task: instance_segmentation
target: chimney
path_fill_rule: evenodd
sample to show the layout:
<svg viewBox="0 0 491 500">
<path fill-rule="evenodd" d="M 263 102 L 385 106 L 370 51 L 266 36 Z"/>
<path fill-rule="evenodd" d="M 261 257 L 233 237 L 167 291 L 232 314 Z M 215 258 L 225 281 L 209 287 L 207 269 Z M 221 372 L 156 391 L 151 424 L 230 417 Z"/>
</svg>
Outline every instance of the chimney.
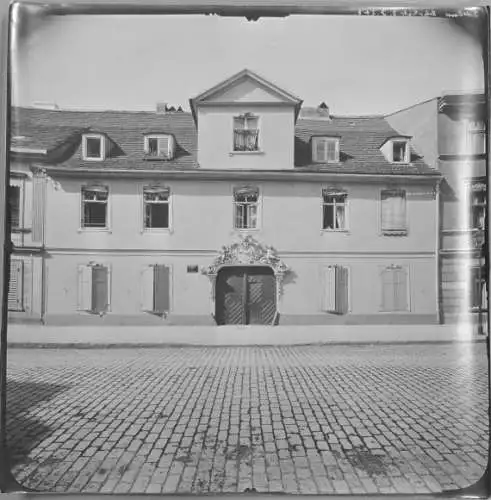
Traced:
<svg viewBox="0 0 491 500">
<path fill-rule="evenodd" d="M 329 108 L 326 104 L 325 102 L 321 102 L 317 109 L 318 114 L 320 115 L 328 118 L 330 116 L 329 112 Z"/>
<path fill-rule="evenodd" d="M 157 102 L 156 107 L 156 113 L 159 114 L 166 114 L 168 110 L 166 102 Z"/>
</svg>

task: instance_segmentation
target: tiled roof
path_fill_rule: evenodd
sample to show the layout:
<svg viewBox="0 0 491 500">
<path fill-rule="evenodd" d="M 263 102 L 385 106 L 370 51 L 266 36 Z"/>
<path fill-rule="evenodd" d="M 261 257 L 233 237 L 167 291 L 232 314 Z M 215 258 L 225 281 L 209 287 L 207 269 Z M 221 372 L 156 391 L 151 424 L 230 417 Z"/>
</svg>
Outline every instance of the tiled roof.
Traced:
<svg viewBox="0 0 491 500">
<path fill-rule="evenodd" d="M 11 124 L 12 146 L 36 149 L 46 149 L 50 151 L 48 165 L 77 169 L 83 168 L 98 169 L 146 170 L 197 169 L 197 132 L 191 113 L 182 112 L 160 114 L 149 112 L 44 110 L 31 108 L 13 108 Z M 298 170 L 347 173 L 433 175 L 438 172 L 428 166 L 412 151 L 411 165 L 395 165 L 387 161 L 379 149 L 387 139 L 399 135 L 382 116 L 348 117 L 334 117 L 330 120 L 298 119 L 295 132 L 295 165 Z M 83 162 L 80 152 L 82 133 L 88 131 L 104 133 L 113 143 L 113 156 L 101 162 Z M 147 133 L 164 133 L 173 134 L 176 140 L 176 154 L 174 159 L 169 161 L 145 159 L 143 149 L 143 136 Z M 332 135 L 340 137 L 340 164 L 313 164 L 311 158 L 311 138 L 317 135 Z"/>
</svg>

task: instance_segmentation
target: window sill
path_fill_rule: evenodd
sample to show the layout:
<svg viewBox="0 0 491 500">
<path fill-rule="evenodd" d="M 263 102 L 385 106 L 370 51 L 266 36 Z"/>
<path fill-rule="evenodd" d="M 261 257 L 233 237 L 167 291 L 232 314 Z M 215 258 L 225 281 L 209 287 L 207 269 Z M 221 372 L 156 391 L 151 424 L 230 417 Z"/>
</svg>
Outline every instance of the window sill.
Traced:
<svg viewBox="0 0 491 500">
<path fill-rule="evenodd" d="M 242 155 L 264 155 L 265 153 L 264 151 L 258 150 L 256 151 L 233 151 L 229 152 L 229 156 Z"/>
<path fill-rule="evenodd" d="M 409 309 L 405 309 L 407 310 L 388 311 L 390 310 L 379 310 L 379 314 L 388 314 L 392 315 L 405 314 L 411 313 L 411 310 Z"/>
<path fill-rule="evenodd" d="M 260 228 L 258 227 L 254 228 L 233 228 L 233 232 L 238 233 L 252 232 L 256 232 L 260 231 Z"/>
<path fill-rule="evenodd" d="M 109 228 L 80 228 L 76 231 L 79 233 L 86 233 L 90 232 L 101 233 L 107 233 L 112 234 L 112 230 Z"/>
<path fill-rule="evenodd" d="M 141 234 L 155 234 L 159 235 L 166 234 L 171 234 L 175 231 L 171 228 L 147 228 L 140 231 Z"/>
<path fill-rule="evenodd" d="M 321 234 L 330 233 L 341 233 L 348 234 L 350 233 L 349 229 L 321 229 Z"/>
<path fill-rule="evenodd" d="M 394 230 L 392 231 L 383 231 L 381 232 L 381 236 L 408 236 L 408 231 L 406 230 Z"/>
<path fill-rule="evenodd" d="M 11 227 L 11 233 L 24 233 L 22 234 L 30 233 L 32 232 L 31 228 L 12 227 Z"/>
<path fill-rule="evenodd" d="M 84 161 L 91 162 L 101 162 L 105 160 L 105 157 L 93 158 L 86 157 L 82 157 L 83 162 Z"/>
</svg>

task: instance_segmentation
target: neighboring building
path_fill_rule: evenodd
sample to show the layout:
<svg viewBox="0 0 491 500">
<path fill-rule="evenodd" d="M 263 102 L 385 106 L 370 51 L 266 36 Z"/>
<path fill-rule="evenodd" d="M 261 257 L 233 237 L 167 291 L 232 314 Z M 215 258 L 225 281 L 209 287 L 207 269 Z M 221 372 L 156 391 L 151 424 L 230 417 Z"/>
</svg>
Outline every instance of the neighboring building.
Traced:
<svg viewBox="0 0 491 500">
<path fill-rule="evenodd" d="M 483 292 L 484 275 L 481 271 L 480 248 L 484 241 L 487 187 L 487 171 L 486 128 L 487 105 L 484 93 L 446 95 L 421 103 L 386 117 L 388 122 L 400 132 L 413 135 L 413 144 L 428 165 L 440 171 L 445 178 L 441 186 L 441 238 L 439 243 L 441 259 L 441 306 L 443 322 L 475 320 L 480 307 L 485 307 Z"/>
<path fill-rule="evenodd" d="M 400 135 L 383 117 L 332 117 L 326 105 L 302 111 L 300 99 L 246 69 L 190 101 L 192 113 L 159 108 L 160 112 L 84 112 L 14 108 L 12 135 L 25 137 L 12 152 L 11 176 L 24 175 L 24 198 L 12 191 L 11 217 L 20 212 L 26 214 L 19 226 L 23 237 L 35 238 L 36 250 L 28 249 L 32 270 L 16 271 L 23 295 L 11 317 L 33 317 L 49 324 L 226 324 L 435 323 L 438 319 L 437 187 L 442 177 L 413 151 L 409 134 Z M 26 252 L 17 242 L 13 260 L 14 270 Z"/>
</svg>

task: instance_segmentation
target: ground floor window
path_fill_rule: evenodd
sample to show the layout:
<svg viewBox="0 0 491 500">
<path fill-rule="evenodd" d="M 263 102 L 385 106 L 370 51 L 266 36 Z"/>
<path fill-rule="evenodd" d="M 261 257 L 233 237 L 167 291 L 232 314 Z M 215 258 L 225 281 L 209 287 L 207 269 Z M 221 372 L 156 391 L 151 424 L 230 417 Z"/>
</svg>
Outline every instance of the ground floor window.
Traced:
<svg viewBox="0 0 491 500">
<path fill-rule="evenodd" d="M 24 268 L 22 260 L 12 259 L 10 263 L 9 292 L 8 290 L 8 311 L 24 311 L 23 296 Z"/>
<path fill-rule="evenodd" d="M 156 314 L 164 314 L 170 311 L 170 267 L 162 264 L 152 264 L 144 268 L 142 272 L 141 285 L 141 307 L 143 311 L 150 312 Z"/>
<path fill-rule="evenodd" d="M 485 291 L 484 285 L 485 285 L 484 275 L 481 271 L 481 269 L 479 266 L 475 266 L 470 269 L 470 308 L 474 310 L 478 310 L 481 308 L 485 309 L 486 307 L 484 291 Z"/>
<path fill-rule="evenodd" d="M 381 270 L 381 286 L 382 290 L 381 305 L 381 310 L 384 312 L 401 312 L 409 310 L 408 271 L 406 267 L 393 265 L 395 266 L 388 266 Z"/>
<path fill-rule="evenodd" d="M 107 265 L 96 264 L 94 265 L 80 265 L 78 271 L 78 309 L 98 314 L 102 314 L 109 311 L 110 301 L 110 269 Z"/>
<path fill-rule="evenodd" d="M 348 311 L 348 298 L 349 294 L 348 285 L 348 268 L 340 265 L 333 265 L 327 266 L 323 269 L 322 300 L 322 311 L 338 314 L 346 314 Z"/>
</svg>

